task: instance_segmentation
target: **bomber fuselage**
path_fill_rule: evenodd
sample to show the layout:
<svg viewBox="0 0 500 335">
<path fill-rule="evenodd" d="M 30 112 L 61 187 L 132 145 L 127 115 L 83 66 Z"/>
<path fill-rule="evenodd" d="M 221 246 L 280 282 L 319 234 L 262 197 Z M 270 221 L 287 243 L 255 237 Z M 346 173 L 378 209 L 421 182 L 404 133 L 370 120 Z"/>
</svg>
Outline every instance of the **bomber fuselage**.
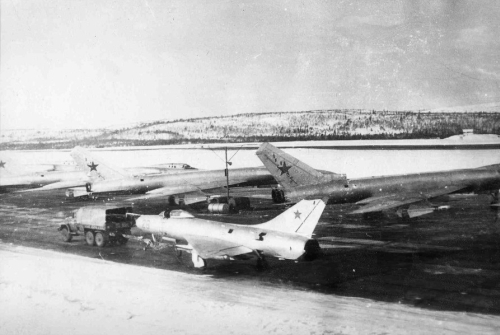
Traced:
<svg viewBox="0 0 500 335">
<path fill-rule="evenodd" d="M 286 190 L 285 196 L 288 200 L 295 201 L 302 199 L 311 199 L 323 197 L 328 197 L 330 203 L 343 203 L 357 201 L 371 197 L 383 196 L 386 194 L 411 192 L 417 190 L 421 192 L 426 189 L 430 190 L 443 189 L 454 186 L 464 186 L 460 191 L 473 191 L 477 192 L 491 190 L 498 190 L 500 187 L 500 165 L 494 165 L 473 169 L 467 169 L 403 175 L 374 177 L 348 180 L 350 179 L 338 180 L 320 184 L 300 186 Z"/>
<path fill-rule="evenodd" d="M 94 182 L 87 191 L 94 193 L 118 193 L 122 192 L 131 193 L 143 193 L 164 187 L 173 187 L 183 185 L 195 185 L 202 190 L 205 184 L 209 189 L 214 183 L 219 183 L 218 187 L 225 186 L 226 177 L 223 170 L 200 171 L 194 170 L 175 174 L 143 176 L 118 179 L 114 180 L 105 180 Z M 276 182 L 271 175 L 265 168 L 242 168 L 238 169 L 233 169 L 229 171 L 229 184 L 259 185 L 270 184 Z"/>
<path fill-rule="evenodd" d="M 48 172 L 44 172 L 22 175 L 0 176 L 0 188 L 14 187 L 21 188 L 38 187 L 57 182 L 75 180 L 75 186 L 80 185 L 84 185 L 86 181 L 91 179 L 82 171 L 52 171 Z"/>
</svg>

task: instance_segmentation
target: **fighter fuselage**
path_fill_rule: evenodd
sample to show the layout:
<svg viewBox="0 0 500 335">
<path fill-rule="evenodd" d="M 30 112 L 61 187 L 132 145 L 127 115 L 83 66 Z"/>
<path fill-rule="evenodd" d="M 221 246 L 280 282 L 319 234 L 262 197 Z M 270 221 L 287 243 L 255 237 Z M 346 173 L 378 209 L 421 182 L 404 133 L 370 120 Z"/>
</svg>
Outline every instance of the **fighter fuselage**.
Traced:
<svg viewBox="0 0 500 335">
<path fill-rule="evenodd" d="M 216 240 L 229 241 L 234 244 L 244 246 L 250 250 L 258 250 L 262 255 L 288 259 L 297 259 L 304 254 L 308 241 L 314 241 L 307 237 L 299 235 L 273 230 L 235 224 L 225 223 L 191 217 L 183 218 L 176 218 L 172 217 L 168 218 L 158 215 L 143 215 L 136 219 L 136 226 L 143 231 L 183 241 L 187 240 L 189 236 L 194 236 L 212 241 Z"/>
</svg>

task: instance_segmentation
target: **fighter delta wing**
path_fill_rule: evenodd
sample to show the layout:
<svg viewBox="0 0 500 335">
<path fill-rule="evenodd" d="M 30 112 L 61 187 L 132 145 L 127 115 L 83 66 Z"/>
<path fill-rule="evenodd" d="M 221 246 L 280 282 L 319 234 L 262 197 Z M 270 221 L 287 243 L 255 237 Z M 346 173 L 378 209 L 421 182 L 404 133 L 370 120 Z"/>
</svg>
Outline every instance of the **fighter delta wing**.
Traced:
<svg viewBox="0 0 500 335">
<path fill-rule="evenodd" d="M 340 180 L 345 179 L 345 176 L 331 172 L 327 174 L 321 172 L 315 169 L 277 148 L 268 143 L 263 143 L 257 151 L 256 154 L 276 180 L 285 188 L 306 185 L 317 184 L 327 182 L 334 180 Z"/>
<path fill-rule="evenodd" d="M 187 212 L 180 210 L 174 210 L 169 213 L 163 213 L 159 215 L 143 215 L 136 219 L 136 224 L 138 228 L 146 232 L 166 237 L 170 241 L 184 240 L 189 244 L 176 246 L 176 250 L 185 250 L 192 253 L 193 264 L 197 267 L 204 267 L 207 259 L 231 259 L 241 255 L 252 254 L 257 256 L 259 264 L 263 263 L 266 256 L 295 260 L 305 255 L 312 260 L 319 250 L 319 244 L 311 236 L 325 207 L 325 203 L 320 199 L 302 201 L 273 219 L 265 223 L 257 225 L 243 225 L 218 222 L 196 218 Z"/>
<path fill-rule="evenodd" d="M 489 192 L 494 191 L 495 203 L 500 203 L 498 192 L 500 185 L 500 164 L 485 166 L 473 169 L 465 169 L 390 176 L 373 177 L 354 180 L 342 179 L 335 175 L 328 181 L 325 175 L 267 143 L 263 143 L 256 153 L 283 188 L 273 190 L 273 198 L 276 202 L 291 201 L 298 201 L 302 199 L 310 199 L 327 197 L 330 203 L 355 203 L 363 206 L 349 214 L 361 214 L 391 209 L 398 209 L 397 213 L 405 213 L 405 207 L 415 203 L 422 202 L 430 207 L 425 210 L 419 210 L 417 214 L 413 213 L 412 217 L 429 213 L 436 209 L 433 205 L 429 206 L 429 200 L 448 194 L 460 191 Z"/>
</svg>

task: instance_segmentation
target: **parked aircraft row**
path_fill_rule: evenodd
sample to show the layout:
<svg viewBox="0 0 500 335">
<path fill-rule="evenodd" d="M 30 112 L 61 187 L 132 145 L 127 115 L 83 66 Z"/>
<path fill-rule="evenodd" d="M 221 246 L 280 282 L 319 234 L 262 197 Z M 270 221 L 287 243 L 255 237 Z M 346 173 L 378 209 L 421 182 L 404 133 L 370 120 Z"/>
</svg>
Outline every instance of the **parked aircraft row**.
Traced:
<svg viewBox="0 0 500 335">
<path fill-rule="evenodd" d="M 14 190 L 35 191 L 57 189 L 80 186 L 83 186 L 93 181 L 92 177 L 87 171 L 92 168 L 97 168 L 98 165 L 80 165 L 67 163 L 61 164 L 45 164 L 21 165 L 8 161 L 0 161 L 0 193 L 2 193 Z M 181 171 L 198 170 L 185 163 L 166 163 L 144 167 L 133 167 L 120 170 L 125 174 L 129 176 L 138 176 L 164 174 L 173 174 Z M 83 154 L 91 155 L 85 150 L 81 149 Z"/>
<path fill-rule="evenodd" d="M 326 198 L 331 203 L 354 203 L 361 206 L 350 214 L 362 214 L 390 210 L 396 210 L 398 214 L 412 217 L 432 212 L 436 207 L 431 202 L 443 196 L 458 192 L 488 192 L 493 194 L 497 204 L 500 185 L 500 164 L 491 165 L 478 168 L 354 179 L 349 179 L 344 175 L 332 172 L 317 170 L 268 143 L 262 143 L 256 154 L 266 167 L 231 169 L 228 177 L 227 170 L 197 170 L 184 163 L 169 163 L 158 166 L 130 169 L 126 170 L 113 166 L 79 146 L 72 150 L 71 155 L 80 169 L 75 171 L 51 171 L 21 175 L 0 175 L 0 188 L 13 187 L 37 186 L 33 190 L 67 189 L 66 196 L 77 197 L 122 193 L 140 195 L 131 200 L 197 195 L 208 196 L 212 190 L 227 186 L 246 186 L 279 184 L 278 188 L 273 189 L 271 196 L 276 203 L 295 203 L 303 199 L 319 199 Z M 6 162 L 1 161 L 0 172 L 6 169 Z M 415 204 L 423 204 L 424 208 L 411 208 Z"/>
<path fill-rule="evenodd" d="M 121 169 L 77 146 L 71 153 L 78 169 L 54 166 L 48 171 L 19 175 L 5 173 L 7 162 L 0 161 L 0 187 L 36 187 L 29 191 L 39 191 L 66 188 L 66 195 L 74 198 L 104 194 L 138 194 L 133 200 L 157 198 L 168 199 L 173 196 L 210 195 L 211 191 L 226 186 L 269 185 L 279 183 L 269 196 L 277 203 L 296 203 L 295 205 L 268 222 L 252 226 L 218 222 L 200 219 L 183 210 L 164 211 L 159 215 L 148 215 L 134 214 L 136 226 L 144 232 L 149 233 L 173 245 L 177 252 L 190 251 L 194 267 L 205 268 L 207 259 L 233 259 L 253 256 L 257 258 L 259 267 L 266 267 L 266 256 L 294 260 L 306 258 L 314 259 L 320 251 L 318 242 L 311 237 L 327 203 L 354 203 L 360 206 L 350 214 L 360 214 L 392 210 L 412 217 L 429 213 L 438 207 L 430 202 L 455 192 L 490 192 L 496 194 L 496 205 L 500 186 L 500 164 L 471 169 L 355 179 L 348 179 L 346 175 L 317 170 L 268 143 L 263 143 L 256 153 L 266 167 L 233 169 L 228 173 L 227 169 L 204 171 L 195 169 L 184 163 L 169 163 L 157 166 L 129 169 Z M 417 210 L 408 207 L 417 203 L 425 205 Z"/>
<path fill-rule="evenodd" d="M 142 230 L 170 243 L 178 253 L 184 251 L 190 252 L 194 266 L 198 268 L 206 267 L 206 259 L 234 259 L 251 255 L 257 257 L 257 267 L 266 267 L 266 256 L 276 257 L 280 259 L 314 259 L 320 252 L 319 243 L 311 237 L 325 207 L 325 201 L 337 203 L 354 202 L 362 206 L 351 214 L 376 212 L 387 209 L 401 208 L 407 205 L 420 202 L 428 203 L 437 197 L 460 191 L 498 191 L 500 184 L 500 164 L 477 168 L 398 176 L 377 177 L 352 180 L 341 174 L 321 172 L 265 142 L 256 153 L 280 185 L 281 189 L 274 189 L 272 195 L 275 202 L 298 201 L 296 205 L 266 223 L 251 226 L 217 222 L 200 219 L 182 210 L 163 212 L 159 215 L 137 215 L 136 226 Z M 416 216 L 432 212 L 427 210 L 411 211 L 407 210 L 407 215 Z M 185 244 L 178 243 L 185 240 Z"/>
</svg>

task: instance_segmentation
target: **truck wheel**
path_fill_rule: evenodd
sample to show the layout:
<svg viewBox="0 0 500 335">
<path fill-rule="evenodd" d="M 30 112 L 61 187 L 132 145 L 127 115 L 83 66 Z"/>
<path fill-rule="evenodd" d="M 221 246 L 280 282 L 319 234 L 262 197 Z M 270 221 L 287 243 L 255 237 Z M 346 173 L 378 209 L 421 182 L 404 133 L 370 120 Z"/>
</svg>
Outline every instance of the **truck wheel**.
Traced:
<svg viewBox="0 0 500 335">
<path fill-rule="evenodd" d="M 88 245 L 93 246 L 95 243 L 94 233 L 90 230 L 85 233 L 85 238 Z"/>
<path fill-rule="evenodd" d="M 73 236 L 70 233 L 67 227 L 62 227 L 60 231 L 62 235 L 62 240 L 65 242 L 69 242 L 71 241 Z"/>
<path fill-rule="evenodd" d="M 107 236 L 101 232 L 97 232 L 95 235 L 95 242 L 98 247 L 104 247 L 107 245 L 108 241 Z"/>
</svg>

